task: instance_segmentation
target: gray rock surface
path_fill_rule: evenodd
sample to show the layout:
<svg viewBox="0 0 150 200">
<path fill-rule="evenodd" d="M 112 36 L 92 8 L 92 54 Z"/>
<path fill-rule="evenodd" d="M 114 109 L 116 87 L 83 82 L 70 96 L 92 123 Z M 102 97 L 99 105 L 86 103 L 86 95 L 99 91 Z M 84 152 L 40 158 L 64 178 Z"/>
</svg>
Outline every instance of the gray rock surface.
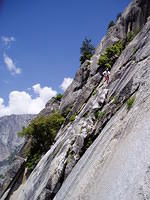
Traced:
<svg viewBox="0 0 150 200">
<path fill-rule="evenodd" d="M 46 116 L 51 114 L 53 112 L 59 109 L 60 103 L 60 101 L 58 100 L 54 97 L 50 99 L 45 106 L 45 108 L 38 114 L 41 115 Z"/>
<path fill-rule="evenodd" d="M 137 200 L 146 199 L 150 199 L 149 183 L 150 184 L 149 176 L 150 156 L 149 152 L 150 146 L 150 122 L 149 124 L 150 116 L 150 89 L 149 91 L 150 83 L 150 56 L 133 66 L 131 71 L 134 72 L 133 78 L 133 82 L 140 81 L 140 86 L 136 94 L 136 99 L 132 109 L 128 112 L 125 103 L 121 108 L 110 120 L 104 128 L 92 146 L 87 151 L 77 164 L 54 199 L 57 200 L 80 200 L 78 199 L 87 200 L 107 199 L 110 200 L 128 200 L 132 199 Z M 123 86 L 124 82 L 122 82 L 120 86 Z"/>
<path fill-rule="evenodd" d="M 2 185 L 2 189 L 1 189 L 3 193 L 5 191 L 4 195 L 2 196 L 1 200 L 5 199 L 9 197 L 9 194 L 13 188 L 12 186 L 15 184 L 19 176 L 21 175 L 25 168 L 25 159 L 23 159 L 23 158 L 19 156 L 15 156 L 15 157 L 10 167 L 5 176 L 5 178 Z"/>
<path fill-rule="evenodd" d="M 64 126 L 61 128 L 56 137 L 56 141 L 49 150 L 42 158 L 24 185 L 19 188 L 18 200 L 48 200 L 52 199 L 59 200 L 94 200 L 101 199 L 128 200 L 132 199 L 139 200 L 149 199 L 150 195 L 149 186 L 150 157 L 149 153 L 150 141 L 150 127 L 149 123 L 150 117 L 150 58 L 150 21 L 147 22 L 150 9 L 150 4 L 148 0 L 134 0 L 127 8 L 117 22 L 115 26 L 109 29 L 105 37 L 103 38 L 91 60 L 88 66 L 86 61 L 80 68 L 77 73 L 74 80 L 65 93 L 60 103 L 60 108 L 64 113 L 67 108 L 71 109 Z M 138 29 L 137 25 L 143 28 L 132 41 L 126 47 L 114 65 L 111 70 L 111 78 L 108 86 L 102 76 L 103 69 L 99 69 L 97 62 L 100 56 L 108 46 L 112 45 L 120 39 L 125 38 L 127 33 L 133 30 L 135 33 Z M 127 100 L 135 96 L 135 101 L 129 111 L 127 108 Z M 73 114 L 76 115 L 75 120 L 71 123 L 68 118 Z"/>
<path fill-rule="evenodd" d="M 108 98 L 115 94 L 118 95 L 119 110 L 110 119 L 105 125 L 104 128 L 99 130 L 99 136 L 90 148 L 86 152 L 76 165 L 55 197 L 54 200 L 91 200 L 104 199 L 117 200 L 128 200 L 132 199 L 137 200 L 146 199 L 150 199 L 150 192 L 149 187 L 150 183 L 149 174 L 150 156 L 149 152 L 150 146 L 150 126 L 149 122 L 150 118 L 150 66 L 150 22 L 148 22 L 138 36 L 129 44 L 115 64 L 111 72 L 112 76 L 112 80 L 108 88 L 109 91 Z M 126 98 L 134 94 L 136 95 L 136 99 L 130 111 L 127 110 Z M 113 108 L 108 102 L 102 109 L 106 111 L 108 106 L 113 113 Z M 113 78 L 119 69 L 120 71 L 120 78 L 117 80 Z M 134 53 L 133 50 L 136 46 L 138 50 Z"/>
<path fill-rule="evenodd" d="M 0 196 L 7 184 L 8 186 L 11 179 L 12 181 L 12 179 L 8 174 L 7 178 L 8 177 L 4 187 L 3 188 L 2 184 L 4 181 L 4 177 L 6 181 L 6 174 L 10 167 L 11 163 L 12 163 L 15 156 L 24 143 L 25 142 L 24 138 L 19 138 L 17 134 L 20 130 L 21 131 L 23 126 L 27 126 L 31 120 L 36 116 L 34 115 L 12 115 L 8 116 L 5 116 L 0 118 L 0 161 Z M 17 169 L 14 169 L 14 167 L 12 167 L 13 169 L 12 172 L 13 170 L 17 171 Z"/>
<path fill-rule="evenodd" d="M 19 138 L 17 134 L 17 133 L 21 131 L 23 126 L 26 126 L 29 122 L 34 116 L 35 115 L 11 115 L 9 116 L 5 116 L 0 118 L 0 137 L 0 162 L 8 158 L 8 156 L 16 150 L 16 148 L 22 144 L 23 144 L 24 140 L 23 138 Z"/>
</svg>

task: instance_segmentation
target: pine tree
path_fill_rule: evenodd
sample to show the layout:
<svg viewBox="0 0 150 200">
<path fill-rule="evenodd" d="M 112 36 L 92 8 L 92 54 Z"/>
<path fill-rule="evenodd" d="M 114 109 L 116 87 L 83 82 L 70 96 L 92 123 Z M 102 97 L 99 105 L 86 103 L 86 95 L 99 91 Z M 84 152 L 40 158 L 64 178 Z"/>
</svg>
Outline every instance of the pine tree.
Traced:
<svg viewBox="0 0 150 200">
<path fill-rule="evenodd" d="M 81 53 L 80 59 L 80 63 L 83 64 L 86 60 L 90 60 L 90 59 L 94 53 L 95 51 L 94 45 L 91 43 L 91 39 L 89 39 L 85 38 L 82 43 L 82 45 L 80 49 L 80 55 Z"/>
</svg>

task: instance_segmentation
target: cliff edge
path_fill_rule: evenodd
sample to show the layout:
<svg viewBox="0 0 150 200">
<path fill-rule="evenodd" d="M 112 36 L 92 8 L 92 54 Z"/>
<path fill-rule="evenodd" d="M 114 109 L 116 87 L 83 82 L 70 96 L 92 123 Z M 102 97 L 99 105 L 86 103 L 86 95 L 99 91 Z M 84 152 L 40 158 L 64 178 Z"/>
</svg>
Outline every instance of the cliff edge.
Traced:
<svg viewBox="0 0 150 200">
<path fill-rule="evenodd" d="M 96 49 L 95 53 L 89 62 L 83 63 L 76 74 L 74 80 L 65 93 L 59 104 L 53 100 L 47 104 L 48 112 L 45 110 L 40 113 L 47 113 L 51 112 L 50 106 L 52 102 L 55 102 L 54 108 L 57 107 L 64 113 L 69 110 L 65 122 L 59 131 L 51 148 L 42 158 L 25 183 L 22 184 L 17 193 L 18 200 L 48 200 L 52 199 L 59 200 L 91 200 L 104 199 L 111 200 L 150 199 L 149 181 L 150 167 L 150 156 L 149 152 L 150 146 L 150 73 L 150 23 L 149 19 L 150 13 L 150 2 L 147 0 L 133 0 L 119 18 L 114 26 L 110 28 Z M 99 64 L 99 59 L 110 50 L 115 48 L 119 44 L 121 49 L 117 55 L 112 55 L 114 63 L 110 70 L 111 74 L 109 84 L 107 85 L 102 74 L 105 68 Z M 9 199 L 14 200 L 15 196 L 12 194 Z M 6 194 L 1 199 L 7 199 Z"/>
</svg>

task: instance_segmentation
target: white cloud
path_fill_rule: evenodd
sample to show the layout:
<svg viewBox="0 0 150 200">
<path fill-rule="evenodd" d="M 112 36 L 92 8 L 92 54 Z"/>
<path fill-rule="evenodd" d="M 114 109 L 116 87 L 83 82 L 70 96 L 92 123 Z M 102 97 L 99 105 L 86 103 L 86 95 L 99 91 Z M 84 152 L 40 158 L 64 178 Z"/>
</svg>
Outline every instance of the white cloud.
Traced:
<svg viewBox="0 0 150 200">
<path fill-rule="evenodd" d="M 68 86 L 72 83 L 73 79 L 68 77 L 69 78 L 64 78 L 64 79 L 61 85 L 60 84 L 60 88 L 64 91 L 68 88 Z"/>
<path fill-rule="evenodd" d="M 32 98 L 32 96 L 28 93 L 24 91 L 12 91 L 9 95 L 9 99 L 8 106 L 6 106 L 4 105 L 4 101 L 1 97 L 0 100 L 0 116 L 8 115 L 13 114 L 38 114 L 45 106 L 48 100 L 54 96 L 56 96 L 57 92 L 50 87 L 45 87 L 41 88 L 40 84 L 37 84 L 32 86 L 34 92 L 37 96 L 36 98 Z"/>
<path fill-rule="evenodd" d="M 16 67 L 16 66 L 13 60 L 12 61 L 12 57 L 11 59 L 6 53 L 3 54 L 4 62 L 6 64 L 7 68 L 11 73 L 12 75 L 19 74 L 21 73 L 21 69 Z"/>
<path fill-rule="evenodd" d="M 12 42 L 15 42 L 16 40 L 13 36 L 9 37 L 6 36 L 2 36 L 1 39 L 2 41 L 6 47 L 10 47 Z"/>
<path fill-rule="evenodd" d="M 3 106 L 4 101 L 1 97 L 0 100 L 0 110 L 4 108 L 4 104 Z"/>
</svg>

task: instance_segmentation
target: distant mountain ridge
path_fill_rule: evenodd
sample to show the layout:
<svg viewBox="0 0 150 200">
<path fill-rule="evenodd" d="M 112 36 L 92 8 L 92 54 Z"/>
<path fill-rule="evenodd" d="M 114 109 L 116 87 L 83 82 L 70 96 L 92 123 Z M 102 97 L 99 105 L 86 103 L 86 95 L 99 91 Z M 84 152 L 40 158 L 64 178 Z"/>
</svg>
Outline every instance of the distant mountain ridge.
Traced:
<svg viewBox="0 0 150 200">
<path fill-rule="evenodd" d="M 6 165 L 8 165 L 8 158 L 10 159 L 11 156 L 15 155 L 15 152 L 17 152 L 17 150 L 24 142 L 24 138 L 19 138 L 17 134 L 20 130 L 21 131 L 23 126 L 27 126 L 31 120 L 36 116 L 34 115 L 28 115 L 24 114 L 26 115 L 12 115 L 8 116 L 0 117 L 0 175 L 2 175 L 6 169 Z"/>
</svg>

